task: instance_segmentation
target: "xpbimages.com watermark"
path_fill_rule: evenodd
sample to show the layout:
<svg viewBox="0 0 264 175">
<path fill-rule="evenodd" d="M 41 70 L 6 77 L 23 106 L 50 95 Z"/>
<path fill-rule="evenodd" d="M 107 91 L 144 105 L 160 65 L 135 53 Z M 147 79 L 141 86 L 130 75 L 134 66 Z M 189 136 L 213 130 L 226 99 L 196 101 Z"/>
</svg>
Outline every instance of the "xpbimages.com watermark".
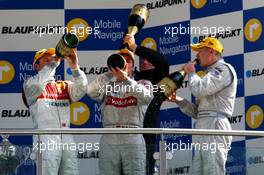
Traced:
<svg viewBox="0 0 264 175">
<path fill-rule="evenodd" d="M 166 151 L 174 153 L 172 152 L 177 151 L 191 150 L 200 151 L 209 151 L 214 154 L 218 150 L 224 149 L 231 150 L 231 144 L 227 144 L 227 148 L 224 144 L 225 143 L 218 143 L 214 142 L 208 143 L 207 142 L 201 143 L 189 142 L 185 143 L 180 140 L 179 143 L 166 143 L 165 146 Z"/>
<path fill-rule="evenodd" d="M 76 25 L 69 27 L 65 26 L 67 27 L 62 26 L 54 25 L 47 24 L 47 26 L 31 26 L 31 28 L 29 30 L 33 33 L 31 34 L 37 35 L 40 37 L 42 37 L 46 35 L 59 35 L 67 33 L 69 33 L 77 35 L 80 37 L 83 37 L 87 35 L 93 34 L 97 35 L 100 33 L 99 28 L 99 26 L 93 26 L 95 27 L 80 25 Z"/>
<path fill-rule="evenodd" d="M 122 83 L 116 83 L 114 82 L 113 84 L 109 84 L 102 86 L 99 85 L 99 93 L 104 93 L 107 95 L 111 95 L 109 94 L 114 93 L 116 94 L 121 92 L 122 93 L 143 93 L 145 97 L 146 96 L 151 96 L 151 92 L 155 93 L 156 92 L 165 92 L 165 85 L 160 85 L 162 86 L 155 85 L 145 84 L 144 83 L 144 87 L 148 89 L 150 91 L 147 91 L 142 88 L 143 84 L 142 86 L 135 86 Z"/>
<path fill-rule="evenodd" d="M 100 146 L 99 142 L 91 143 L 88 142 L 84 143 L 76 143 L 72 142 L 68 143 L 57 142 L 53 140 L 48 140 L 47 142 L 37 143 L 33 143 L 33 151 L 37 151 L 36 152 L 39 150 L 41 154 L 44 151 L 56 151 L 61 150 L 74 151 L 78 151 L 79 153 L 83 153 L 86 151 L 99 151 L 100 147 Z"/>
<path fill-rule="evenodd" d="M 221 26 L 215 27 L 217 26 L 202 26 L 204 27 L 193 26 L 187 25 L 187 26 L 180 24 L 178 25 L 180 26 L 165 26 L 164 29 L 165 30 L 164 33 L 166 35 L 170 35 L 168 36 L 174 37 L 178 35 L 187 35 L 185 34 L 192 35 L 207 35 L 216 36 L 216 34 L 220 33 L 231 34 L 232 32 L 232 27 L 228 26 Z"/>
</svg>

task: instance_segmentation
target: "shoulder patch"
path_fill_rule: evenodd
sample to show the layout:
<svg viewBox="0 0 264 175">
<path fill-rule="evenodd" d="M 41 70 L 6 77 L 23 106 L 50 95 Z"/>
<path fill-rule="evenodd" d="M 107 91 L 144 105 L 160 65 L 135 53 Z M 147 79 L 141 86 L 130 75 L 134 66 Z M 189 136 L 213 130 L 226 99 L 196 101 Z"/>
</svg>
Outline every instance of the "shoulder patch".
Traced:
<svg viewBox="0 0 264 175">
<path fill-rule="evenodd" d="M 216 67 L 217 68 L 212 69 L 211 74 L 216 77 L 217 77 L 224 71 L 220 68 Z"/>
<path fill-rule="evenodd" d="M 217 67 L 214 68 L 220 72 L 220 73 L 224 71 L 221 69 L 222 68 Z"/>
</svg>

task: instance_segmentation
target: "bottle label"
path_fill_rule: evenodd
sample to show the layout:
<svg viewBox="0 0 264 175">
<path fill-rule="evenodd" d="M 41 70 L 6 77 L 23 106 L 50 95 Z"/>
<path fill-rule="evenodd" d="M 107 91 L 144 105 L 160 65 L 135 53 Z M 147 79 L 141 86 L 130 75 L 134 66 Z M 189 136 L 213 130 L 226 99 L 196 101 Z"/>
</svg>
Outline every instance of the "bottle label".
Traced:
<svg viewBox="0 0 264 175">
<path fill-rule="evenodd" d="M 62 57 L 70 55 L 72 53 L 72 49 L 66 46 L 64 42 L 63 37 L 59 42 L 56 47 L 56 52 L 58 55 L 56 56 Z"/>
<path fill-rule="evenodd" d="M 162 79 L 158 84 L 159 87 L 164 89 L 165 90 L 164 94 L 168 97 L 173 94 L 173 92 L 177 89 L 177 85 L 175 84 L 173 80 L 172 80 L 167 77 L 166 77 Z"/>
</svg>

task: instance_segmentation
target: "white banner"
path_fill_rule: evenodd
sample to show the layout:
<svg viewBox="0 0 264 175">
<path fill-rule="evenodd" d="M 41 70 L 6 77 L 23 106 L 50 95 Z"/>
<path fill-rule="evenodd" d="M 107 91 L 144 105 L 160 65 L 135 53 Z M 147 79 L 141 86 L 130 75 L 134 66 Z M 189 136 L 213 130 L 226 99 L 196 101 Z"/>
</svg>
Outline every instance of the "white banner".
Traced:
<svg viewBox="0 0 264 175">
<path fill-rule="evenodd" d="M 254 1 L 250 0 L 243 0 L 243 9 L 251 9 L 255 8 L 262 7 L 264 6 L 264 1 L 262 0 L 252 0 Z"/>
<path fill-rule="evenodd" d="M 181 21 L 185 21 L 190 19 L 190 2 L 187 0 L 177 1 L 173 1 L 147 0 L 149 1 L 143 0 L 128 1 L 120 0 L 113 0 L 109 1 L 99 0 L 91 2 L 89 2 L 85 0 L 74 0 L 76 1 L 69 0 L 65 0 L 65 9 L 120 9 L 132 9 L 132 7 L 136 4 L 144 4 L 150 9 L 150 13 L 149 22 L 148 20 L 145 26 L 146 27 L 150 27 L 173 23 L 176 21 L 178 22 Z M 127 17 L 123 17 L 128 19 L 128 15 Z"/>
<path fill-rule="evenodd" d="M 0 112 L 0 128 L 33 128 L 33 121 L 29 111 L 25 105 L 24 104 L 22 98 L 22 94 L 18 93 L 14 94 L 9 93 L 7 94 L 0 94 L 0 107 L 1 105 Z"/>
<path fill-rule="evenodd" d="M 244 62 L 245 80 L 245 96 L 249 96 L 253 95 L 262 94 L 264 91 L 264 86 L 260 85 L 257 85 L 261 82 L 264 82 L 264 66 L 263 57 L 264 51 L 256 51 L 258 52 L 254 52 L 246 53 L 244 55 Z"/>
<path fill-rule="evenodd" d="M 243 11 L 238 11 L 240 12 L 236 12 L 225 14 L 207 17 L 193 20 L 191 20 L 191 27 L 190 31 L 191 35 L 191 41 L 193 44 L 194 40 L 195 40 L 208 36 L 209 33 L 216 35 L 224 47 L 224 52 L 223 56 L 226 56 L 240 54 L 244 52 L 243 37 L 243 19 Z M 192 52 L 192 57 L 195 57 L 196 52 Z M 200 30 L 200 35 L 199 33 Z"/>
<path fill-rule="evenodd" d="M 264 149 L 263 147 L 264 143 L 264 139 L 262 138 L 258 138 L 260 139 L 256 139 L 246 140 L 246 162 L 247 170 L 246 174 L 253 175 L 259 175 L 263 174 L 264 170 Z"/>
<path fill-rule="evenodd" d="M 5 43 L 0 46 L 0 51 L 26 51 L 39 50 L 43 48 L 51 47 L 55 47 L 61 37 L 63 33 L 64 21 L 64 10 L 2 10 L 0 13 L 0 19 L 1 23 L 0 28 L 0 33 L 1 43 Z"/>
</svg>

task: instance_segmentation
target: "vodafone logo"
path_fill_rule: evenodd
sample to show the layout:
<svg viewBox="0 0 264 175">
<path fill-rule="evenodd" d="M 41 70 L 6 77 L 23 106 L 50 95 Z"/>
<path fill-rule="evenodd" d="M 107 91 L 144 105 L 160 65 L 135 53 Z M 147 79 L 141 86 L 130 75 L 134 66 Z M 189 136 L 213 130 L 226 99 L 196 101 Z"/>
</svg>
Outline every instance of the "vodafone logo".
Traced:
<svg viewBox="0 0 264 175">
<path fill-rule="evenodd" d="M 137 99 L 134 97 L 130 96 L 126 98 L 119 98 L 111 96 L 108 96 L 107 98 L 106 105 L 109 105 L 117 107 L 122 108 L 130 106 L 136 106 L 137 104 Z"/>
</svg>

